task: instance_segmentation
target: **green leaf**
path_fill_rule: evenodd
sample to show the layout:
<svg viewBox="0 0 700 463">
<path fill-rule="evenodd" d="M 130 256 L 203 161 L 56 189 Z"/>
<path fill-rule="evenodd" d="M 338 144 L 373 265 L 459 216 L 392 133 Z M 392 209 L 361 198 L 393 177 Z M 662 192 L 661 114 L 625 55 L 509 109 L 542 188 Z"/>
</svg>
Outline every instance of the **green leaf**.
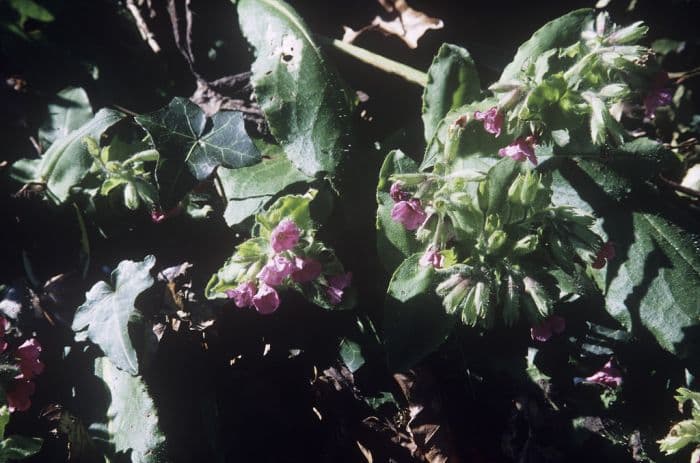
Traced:
<svg viewBox="0 0 700 463">
<path fill-rule="evenodd" d="M 630 202 L 632 183 L 616 172 L 623 170 L 621 164 L 613 170 L 598 162 L 579 160 L 575 162 L 554 158 L 540 166 L 544 169 L 554 168 L 552 201 L 556 205 L 569 205 L 599 217 L 595 228 L 607 235 L 607 239 L 613 242 L 616 256 L 603 270 L 594 272 L 594 276 L 606 294 L 606 309 L 634 334 L 643 329 L 649 330 L 663 348 L 683 358 L 696 357 L 700 349 L 693 333 L 700 321 L 700 306 L 697 301 L 697 289 L 700 285 L 700 252 L 697 245 L 698 237 L 678 227 L 654 210 L 655 203 L 652 196 L 644 201 L 644 210 Z"/>
<path fill-rule="evenodd" d="M 91 426 L 91 430 L 98 430 L 107 436 L 116 453 L 130 453 L 130 459 L 132 463 L 161 463 L 167 461 L 165 457 L 165 437 L 160 429 L 157 411 L 145 384 L 140 376 L 132 376 L 115 367 L 107 357 L 98 357 L 94 363 L 94 374 L 103 380 L 109 390 L 110 404 L 106 414 L 107 421 Z"/>
<path fill-rule="evenodd" d="M 9 409 L 7 405 L 3 405 L 0 409 L 0 439 L 4 438 L 5 432 L 6 427 L 9 422 L 10 418 L 10 413 Z"/>
<path fill-rule="evenodd" d="M 434 58 L 428 73 L 428 82 L 424 90 L 422 116 L 426 141 L 430 141 L 440 122 L 451 110 L 479 99 L 481 94 L 480 82 L 474 61 L 466 49 L 450 44 L 443 44 Z"/>
<path fill-rule="evenodd" d="M 300 229 L 307 230 L 315 228 L 310 213 L 310 204 L 316 195 L 317 191 L 312 189 L 304 195 L 287 195 L 280 198 L 271 205 L 267 211 L 256 215 L 256 221 L 261 227 L 260 236 L 267 239 L 274 228 L 285 218 L 292 219 Z"/>
<path fill-rule="evenodd" d="M 60 91 L 56 96 L 55 101 L 48 105 L 48 118 L 39 129 L 39 142 L 46 147 L 58 139 L 66 136 L 90 120 L 93 116 L 93 112 L 86 92 L 81 87 L 69 87 Z"/>
<path fill-rule="evenodd" d="M 88 172 L 93 163 L 93 159 L 89 152 L 83 140 L 87 137 L 98 140 L 105 131 L 125 117 L 123 113 L 109 109 L 101 109 L 92 119 L 67 135 L 55 141 L 44 154 L 38 170 L 38 177 L 36 181 L 47 184 L 47 188 L 60 202 L 64 202 L 69 197 L 71 188 L 78 185 Z"/>
<path fill-rule="evenodd" d="M 365 360 L 362 354 L 361 348 L 359 344 L 346 338 L 343 338 L 340 344 L 340 354 L 341 358 L 349 370 L 353 373 L 355 372 L 365 364 Z"/>
<path fill-rule="evenodd" d="M 205 180 L 220 165 L 231 168 L 245 167 L 260 162 L 260 154 L 245 130 L 243 118 L 240 112 L 220 112 L 215 114 L 209 124 L 204 112 L 195 104 L 185 98 L 175 97 L 167 106 L 152 113 L 136 117 L 137 122 L 148 132 L 161 156 L 157 172 L 157 176 L 162 195 L 166 201 L 179 200 L 192 183 L 184 170 L 185 166 L 197 180 Z"/>
<path fill-rule="evenodd" d="M 431 269 L 426 270 L 418 265 L 420 254 L 415 254 L 407 259 L 394 274 L 390 283 L 387 297 L 384 306 L 383 331 L 384 346 L 389 366 L 393 371 L 401 371 L 409 368 L 439 347 L 449 335 L 455 322 L 455 318 L 447 314 L 441 305 L 440 300 L 433 289 L 437 282 L 436 272 Z"/>
<path fill-rule="evenodd" d="M 313 180 L 294 167 L 281 151 L 277 150 L 271 157 L 263 159 L 261 163 L 252 166 L 235 169 L 220 168 L 217 173 L 221 181 L 223 192 L 228 202 L 224 216 L 228 225 L 232 226 L 240 223 L 261 210 L 264 205 L 276 195 L 292 185 L 300 183 L 307 183 Z"/>
<path fill-rule="evenodd" d="M 519 73 L 528 62 L 534 63 L 540 55 L 551 49 L 565 47 L 579 41 L 584 24 L 593 19 L 594 10 L 589 9 L 576 10 L 547 23 L 533 34 L 531 38 L 520 46 L 512 62 L 506 66 L 499 80 L 501 82 L 506 82 L 515 79 Z"/>
<path fill-rule="evenodd" d="M 417 164 L 398 149 L 388 154 L 381 168 L 377 188 L 377 219 L 376 223 L 377 229 L 377 247 L 379 256 L 386 269 L 393 271 L 404 259 L 420 250 L 421 246 L 414 237 L 412 232 L 406 230 L 402 225 L 391 218 L 391 213 L 394 203 L 389 193 L 391 183 L 388 178 L 395 174 L 413 173 L 417 171 Z"/>
<path fill-rule="evenodd" d="M 150 274 L 155 262 L 155 256 L 148 255 L 143 262 L 121 261 L 111 276 L 111 285 L 102 281 L 94 285 L 86 294 L 86 301 L 77 310 L 71 327 L 76 333 L 76 338 L 86 337 L 99 346 L 105 354 L 119 368 L 133 375 L 138 374 L 139 368 L 138 356 L 129 332 L 141 322 L 141 315 L 135 306 L 136 298 L 144 291 L 151 287 L 154 281 Z"/>
<path fill-rule="evenodd" d="M 23 23 L 27 18 L 46 23 L 54 21 L 54 17 L 51 12 L 39 4 L 32 0 L 10 0 L 10 7 L 16 11 L 21 16 L 20 22 Z"/>
<path fill-rule="evenodd" d="M 264 113 L 272 133 L 296 167 L 306 174 L 313 176 L 320 172 L 333 173 L 343 154 L 348 148 L 346 140 L 350 125 L 350 100 L 343 88 L 336 73 L 327 64 L 305 23 L 287 3 L 277 0 L 240 0 L 238 4 L 239 20 L 243 34 L 255 49 L 256 59 L 252 66 L 252 81 L 258 101 Z"/>
<path fill-rule="evenodd" d="M 34 438 L 18 435 L 12 435 L 0 442 L 0 462 L 4 462 L 10 460 L 18 460 L 27 458 L 36 454 L 40 451 L 44 440 L 40 438 Z"/>
</svg>

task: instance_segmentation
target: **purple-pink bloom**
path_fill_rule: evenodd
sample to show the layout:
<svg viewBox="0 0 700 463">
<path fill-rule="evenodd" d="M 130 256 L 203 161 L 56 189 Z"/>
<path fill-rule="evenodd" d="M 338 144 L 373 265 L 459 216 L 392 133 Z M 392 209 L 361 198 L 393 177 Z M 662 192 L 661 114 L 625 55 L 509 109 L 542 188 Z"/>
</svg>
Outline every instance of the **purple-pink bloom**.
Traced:
<svg viewBox="0 0 700 463">
<path fill-rule="evenodd" d="M 612 242 L 608 241 L 601 248 L 596 255 L 593 262 L 591 266 L 596 269 L 603 269 L 604 265 L 615 257 L 615 250 Z"/>
<path fill-rule="evenodd" d="M 8 407 L 10 412 L 21 411 L 25 411 L 29 409 L 31 405 L 30 397 L 35 393 L 35 385 L 33 381 L 22 379 L 14 381 L 10 389 L 6 390 L 6 396 Z"/>
<path fill-rule="evenodd" d="M 497 107 L 493 107 L 485 112 L 477 111 L 474 114 L 474 118 L 479 121 L 482 121 L 484 129 L 489 133 L 494 134 L 497 138 L 500 134 L 502 129 L 504 118 L 503 113 L 499 112 Z"/>
<path fill-rule="evenodd" d="M 253 298 L 257 290 L 255 284 L 251 281 L 247 281 L 240 284 L 234 289 L 225 291 L 228 298 L 233 299 L 236 306 L 240 308 L 251 307 Z"/>
<path fill-rule="evenodd" d="M 39 359 L 42 348 L 39 342 L 35 338 L 31 338 L 18 347 L 16 352 L 16 356 L 19 362 L 20 374 L 15 377 L 18 379 L 22 379 L 29 380 L 42 373 L 44 369 L 44 364 Z"/>
<path fill-rule="evenodd" d="M 437 269 L 442 268 L 444 263 L 444 256 L 431 244 L 424 253 L 419 260 L 419 265 L 424 267 L 431 266 Z"/>
<path fill-rule="evenodd" d="M 270 260 L 268 262 L 259 273 L 257 277 L 266 284 L 272 286 L 277 286 L 281 284 L 283 280 L 295 270 L 294 264 L 287 258 L 281 255 L 276 255 Z"/>
<path fill-rule="evenodd" d="M 584 379 L 584 381 L 598 383 L 610 387 L 619 387 L 623 381 L 621 372 L 612 364 L 612 360 L 609 360 L 602 368 L 602 369 L 590 376 Z"/>
<path fill-rule="evenodd" d="M 337 304 L 341 302 L 344 291 L 344 289 L 350 285 L 352 277 L 352 272 L 347 272 L 349 273 L 335 275 L 327 278 L 329 286 L 326 291 L 329 301 L 333 304 Z"/>
<path fill-rule="evenodd" d="M 529 160 L 532 164 L 537 165 L 538 163 L 534 150 L 534 146 L 536 142 L 535 137 L 531 136 L 526 137 L 521 137 L 517 139 L 509 145 L 499 150 L 498 154 L 502 157 L 509 157 L 516 161 L 524 161 L 525 159 Z"/>
<path fill-rule="evenodd" d="M 565 330 L 566 324 L 565 320 L 563 317 L 556 315 L 552 315 L 540 324 L 531 328 L 531 338 L 539 342 L 546 342 L 554 334 L 560 334 Z"/>
<path fill-rule="evenodd" d="M 390 195 L 394 202 L 405 201 L 407 200 L 412 196 L 407 192 L 401 189 L 402 185 L 400 182 L 396 182 L 391 185 L 390 190 Z"/>
<path fill-rule="evenodd" d="M 400 223 L 408 230 L 416 230 L 426 220 L 427 216 L 419 200 L 414 198 L 407 201 L 398 201 L 393 207 L 391 213 L 391 219 Z"/>
<path fill-rule="evenodd" d="M 293 221 L 289 219 L 283 219 L 274 229 L 271 234 L 271 247 L 276 252 L 282 252 L 293 248 L 298 243 L 301 233 L 301 231 Z"/>
<path fill-rule="evenodd" d="M 279 296 L 276 290 L 264 283 L 259 286 L 258 292 L 253 296 L 252 301 L 254 306 L 259 313 L 264 314 L 271 314 L 278 308 L 280 303 Z"/>
<path fill-rule="evenodd" d="M 669 81 L 667 72 L 659 72 L 657 75 L 648 93 L 644 99 L 645 116 L 651 119 L 655 118 L 655 112 L 658 107 L 667 105 L 672 102 L 672 90 L 666 86 Z"/>
<path fill-rule="evenodd" d="M 322 264 L 317 260 L 312 258 L 308 258 L 295 257 L 295 266 L 296 270 L 292 273 L 292 280 L 298 283 L 305 283 L 310 282 L 319 277 L 322 271 Z"/>
</svg>

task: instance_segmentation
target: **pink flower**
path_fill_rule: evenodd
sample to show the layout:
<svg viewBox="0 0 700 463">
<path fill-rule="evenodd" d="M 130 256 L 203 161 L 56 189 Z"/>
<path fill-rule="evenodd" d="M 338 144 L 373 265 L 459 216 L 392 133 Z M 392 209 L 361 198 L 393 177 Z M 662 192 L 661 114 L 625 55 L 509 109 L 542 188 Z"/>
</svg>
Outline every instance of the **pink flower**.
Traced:
<svg viewBox="0 0 700 463">
<path fill-rule="evenodd" d="M 8 345 L 4 338 L 6 332 L 9 327 L 9 323 L 7 319 L 3 317 L 0 317 L 0 354 L 2 354 L 7 349 Z"/>
<path fill-rule="evenodd" d="M 182 211 L 182 205 L 178 203 L 178 205 L 165 212 L 159 209 L 153 209 L 151 212 L 151 218 L 152 222 L 157 224 L 161 223 L 170 218 L 179 215 Z"/>
<path fill-rule="evenodd" d="M 259 286 L 258 291 L 252 299 L 252 303 L 258 312 L 265 315 L 273 313 L 279 307 L 280 301 L 277 291 L 273 288 L 264 283 Z"/>
<path fill-rule="evenodd" d="M 591 266 L 596 269 L 601 269 L 611 260 L 615 257 L 615 251 L 612 242 L 608 241 L 601 248 L 596 255 L 593 262 Z"/>
<path fill-rule="evenodd" d="M 29 380 L 16 380 L 11 387 L 6 393 L 6 397 L 8 406 L 10 412 L 21 411 L 25 411 L 29 409 L 31 405 L 30 397 L 35 393 L 35 383 Z"/>
<path fill-rule="evenodd" d="M 257 276 L 261 280 L 266 284 L 272 286 L 279 286 L 285 278 L 291 274 L 295 269 L 294 264 L 287 258 L 281 255 L 277 255 L 269 261 L 263 268 Z"/>
<path fill-rule="evenodd" d="M 318 260 L 311 258 L 305 258 L 295 257 L 295 265 L 296 269 L 292 274 L 292 280 L 298 283 L 305 283 L 310 282 L 319 277 L 322 271 L 322 265 Z"/>
<path fill-rule="evenodd" d="M 424 267 L 431 266 L 437 269 L 442 268 L 444 263 L 444 256 L 440 254 L 439 250 L 435 249 L 434 245 L 430 245 L 423 255 L 421 257 L 419 261 L 419 265 Z"/>
<path fill-rule="evenodd" d="M 538 162 L 534 150 L 534 146 L 536 142 L 535 138 L 532 135 L 524 138 L 522 137 L 518 138 L 511 144 L 499 150 L 498 154 L 502 157 L 509 157 L 516 161 L 524 161 L 525 159 L 529 160 L 532 164 L 537 165 Z"/>
<path fill-rule="evenodd" d="M 400 223 L 408 230 L 416 230 L 426 220 L 427 216 L 419 200 L 417 199 L 411 199 L 407 201 L 400 201 L 395 204 L 392 209 L 391 214 L 392 219 Z"/>
<path fill-rule="evenodd" d="M 293 221 L 289 219 L 283 219 L 274 229 L 271 234 L 271 243 L 272 249 L 276 252 L 281 252 L 292 249 L 298 242 L 301 234 L 301 231 Z"/>
<path fill-rule="evenodd" d="M 664 72 L 660 72 L 656 77 L 647 95 L 644 99 L 645 116 L 651 119 L 655 118 L 655 112 L 658 107 L 667 105 L 672 102 L 672 89 L 665 87 L 668 82 L 668 75 Z"/>
<path fill-rule="evenodd" d="M 405 201 L 409 199 L 411 195 L 407 192 L 403 191 L 401 187 L 403 185 L 399 182 L 396 182 L 391 185 L 390 190 L 390 195 L 394 202 Z"/>
<path fill-rule="evenodd" d="M 493 107 L 485 112 L 476 111 L 474 114 L 474 118 L 479 121 L 483 122 L 484 129 L 489 133 L 493 134 L 497 137 L 500 135 L 504 121 L 504 117 L 502 113 L 498 111 L 498 107 Z"/>
<path fill-rule="evenodd" d="M 44 364 L 39 359 L 42 348 L 39 342 L 35 338 L 31 338 L 18 347 L 16 353 L 19 363 L 20 371 L 21 373 L 15 378 L 29 380 L 42 373 L 44 369 Z"/>
<path fill-rule="evenodd" d="M 546 342 L 554 334 L 561 334 L 565 329 L 566 324 L 564 318 L 556 315 L 552 315 L 537 326 L 531 328 L 531 338 L 539 342 Z"/>
<path fill-rule="evenodd" d="M 250 281 L 246 281 L 246 282 L 239 284 L 235 289 L 226 291 L 226 295 L 230 298 L 234 299 L 235 305 L 240 308 L 249 307 L 252 305 L 253 296 L 256 292 L 256 287 L 254 283 Z"/>
<path fill-rule="evenodd" d="M 352 272 L 347 272 L 349 273 L 335 275 L 328 278 L 328 282 L 329 286 L 326 291 L 329 301 L 333 304 L 337 304 L 341 302 L 344 291 L 344 289 L 350 285 L 352 277 Z"/>
<path fill-rule="evenodd" d="M 623 383 L 621 372 L 612 364 L 612 360 L 609 360 L 603 367 L 602 369 L 590 376 L 584 379 L 585 382 L 591 382 L 601 384 L 612 388 L 614 387 L 618 387 Z"/>
</svg>

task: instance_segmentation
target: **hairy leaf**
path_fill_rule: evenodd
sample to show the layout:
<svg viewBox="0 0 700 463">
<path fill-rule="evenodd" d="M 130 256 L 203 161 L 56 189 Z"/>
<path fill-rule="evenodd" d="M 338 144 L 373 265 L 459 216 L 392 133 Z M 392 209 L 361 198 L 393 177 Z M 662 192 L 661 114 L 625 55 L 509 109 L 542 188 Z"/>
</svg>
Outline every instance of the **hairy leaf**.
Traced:
<svg viewBox="0 0 700 463">
<path fill-rule="evenodd" d="M 140 376 L 132 376 L 119 369 L 106 357 L 98 357 L 94 363 L 94 374 L 103 381 L 109 390 L 110 402 L 106 415 L 106 422 L 93 424 L 91 430 L 98 431 L 107 437 L 109 442 L 117 453 L 130 452 L 130 459 L 132 463 L 159 463 L 167 461 L 164 455 L 165 451 L 165 437 L 161 431 L 157 412 L 153 400 Z"/>
<path fill-rule="evenodd" d="M 66 136 L 75 129 L 77 129 L 92 118 L 93 114 L 91 105 L 85 90 L 79 87 L 69 87 L 60 91 L 56 96 L 55 101 L 48 105 L 48 118 L 39 129 L 39 140 L 41 144 L 47 146 L 62 137 Z"/>
<path fill-rule="evenodd" d="M 118 122 L 125 117 L 123 113 L 109 109 L 101 109 L 94 117 L 79 128 L 56 140 L 43 155 L 38 171 L 38 177 L 36 181 L 47 184 L 47 188 L 59 202 L 63 202 L 69 197 L 71 188 L 79 184 L 88 172 L 94 160 L 88 151 L 84 141 L 86 137 L 99 140 L 104 131 Z"/>
<path fill-rule="evenodd" d="M 139 368 L 138 356 L 129 331 L 140 322 L 141 316 L 135 305 L 136 298 L 154 283 L 150 273 L 155 263 L 155 256 L 148 255 L 143 262 L 121 261 L 111 276 L 111 285 L 102 281 L 94 285 L 86 294 L 86 301 L 77 310 L 71 327 L 76 333 L 76 337 L 86 337 L 99 346 L 105 354 L 119 368 L 133 375 L 138 374 Z"/>
<path fill-rule="evenodd" d="M 333 173 L 347 147 L 346 137 L 349 129 L 350 100 L 343 88 L 336 73 L 329 67 L 303 21 L 289 5 L 279 0 L 241 0 L 238 4 L 239 21 L 244 35 L 256 50 L 256 59 L 252 66 L 252 80 L 258 100 L 264 112 L 272 134 L 284 149 L 286 154 L 296 167 L 306 174 L 313 176 L 320 172 Z"/>
<path fill-rule="evenodd" d="M 479 99 L 481 92 L 480 83 L 475 64 L 468 51 L 463 48 L 449 44 L 443 44 L 434 58 L 428 73 L 428 82 L 424 90 L 422 117 L 424 124 L 424 132 L 426 141 L 430 141 L 441 120 L 452 110 Z"/>
</svg>

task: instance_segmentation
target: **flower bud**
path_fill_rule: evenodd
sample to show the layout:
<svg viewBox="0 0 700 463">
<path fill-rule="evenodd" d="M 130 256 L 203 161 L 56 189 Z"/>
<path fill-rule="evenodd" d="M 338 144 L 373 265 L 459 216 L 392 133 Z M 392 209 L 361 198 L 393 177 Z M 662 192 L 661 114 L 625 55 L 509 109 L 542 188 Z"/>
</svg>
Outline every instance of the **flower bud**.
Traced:
<svg viewBox="0 0 700 463">
<path fill-rule="evenodd" d="M 534 303 L 539 313 L 542 317 L 546 317 L 550 314 L 553 304 L 552 300 L 541 285 L 535 280 L 530 277 L 525 277 L 523 280 L 525 292 L 529 295 L 531 299 Z"/>
<path fill-rule="evenodd" d="M 507 287 L 506 288 L 503 304 L 503 319 L 506 326 L 511 326 L 516 323 L 519 317 L 520 299 L 520 289 L 512 275 L 508 275 L 506 282 Z"/>
<path fill-rule="evenodd" d="M 139 208 L 140 204 L 140 200 L 136 188 L 132 182 L 126 184 L 124 191 L 124 202 L 127 208 L 131 210 L 135 210 Z"/>
<path fill-rule="evenodd" d="M 535 175 L 529 172 L 524 176 L 523 185 L 520 191 L 520 204 L 527 206 L 531 205 L 534 201 L 540 186 L 540 175 Z"/>
<path fill-rule="evenodd" d="M 501 225 L 500 218 L 496 215 L 491 214 L 487 216 L 484 227 L 484 230 L 487 235 L 491 235 L 497 230 L 501 230 Z"/>
<path fill-rule="evenodd" d="M 465 297 L 472 286 L 470 279 L 465 279 L 459 275 L 455 275 L 452 277 L 458 277 L 460 281 L 447 293 L 443 300 L 443 306 L 448 313 L 451 314 L 455 313 L 465 298 Z M 450 278 L 443 283 L 455 281 Z M 440 291 L 440 287 L 438 285 L 438 291 Z"/>
<path fill-rule="evenodd" d="M 495 230 L 489 237 L 487 241 L 487 253 L 494 254 L 498 252 L 503 246 L 507 240 L 507 236 L 505 232 L 501 230 Z"/>
<path fill-rule="evenodd" d="M 539 243 L 539 239 L 537 235 L 527 235 L 516 242 L 513 249 L 513 254 L 517 256 L 525 255 L 535 251 Z"/>
<path fill-rule="evenodd" d="M 618 45 L 636 42 L 644 36 L 648 32 L 648 27 L 644 25 L 642 21 L 638 21 L 628 26 L 619 29 L 609 35 L 607 39 L 608 44 Z"/>
<path fill-rule="evenodd" d="M 624 98 L 629 92 L 629 86 L 622 84 L 610 84 L 605 86 L 598 91 L 598 95 L 603 98 L 617 98 L 615 99 Z"/>
<path fill-rule="evenodd" d="M 488 210 L 489 197 L 487 181 L 481 181 L 477 189 L 477 198 L 479 207 L 482 212 L 486 213 Z"/>
<path fill-rule="evenodd" d="M 481 281 L 477 282 L 474 288 L 474 304 L 477 317 L 482 319 L 485 318 L 490 306 L 490 286 L 486 283 Z"/>
</svg>

